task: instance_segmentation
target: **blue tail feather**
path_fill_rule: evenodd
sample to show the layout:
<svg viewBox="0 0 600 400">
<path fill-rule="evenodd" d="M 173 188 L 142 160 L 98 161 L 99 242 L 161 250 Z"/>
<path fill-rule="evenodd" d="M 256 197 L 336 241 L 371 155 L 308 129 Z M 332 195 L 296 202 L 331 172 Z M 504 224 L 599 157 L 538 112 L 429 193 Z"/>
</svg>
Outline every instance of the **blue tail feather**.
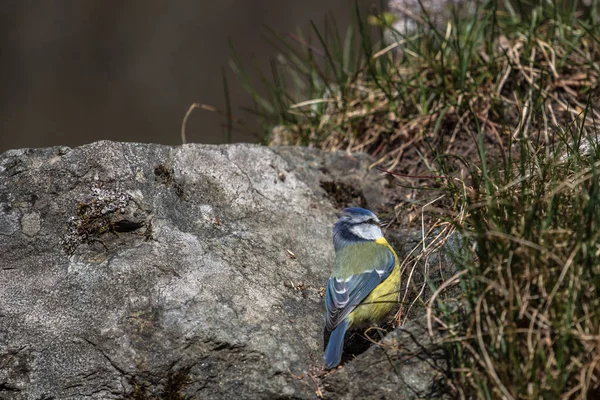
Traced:
<svg viewBox="0 0 600 400">
<path fill-rule="evenodd" d="M 345 334 L 348 327 L 348 320 L 344 319 L 331 333 L 325 352 L 324 358 L 325 362 L 325 368 L 330 369 L 334 368 L 340 363 L 343 349 L 344 341 Z"/>
</svg>

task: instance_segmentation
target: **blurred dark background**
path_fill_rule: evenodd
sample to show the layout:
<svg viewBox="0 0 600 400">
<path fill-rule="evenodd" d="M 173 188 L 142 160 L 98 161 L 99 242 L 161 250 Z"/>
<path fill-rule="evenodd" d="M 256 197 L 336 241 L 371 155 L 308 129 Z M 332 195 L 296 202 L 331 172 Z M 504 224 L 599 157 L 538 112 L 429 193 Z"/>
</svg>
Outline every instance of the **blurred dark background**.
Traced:
<svg viewBox="0 0 600 400">
<path fill-rule="evenodd" d="M 5 0 L 0 3 L 0 84 L 0 152 L 13 148 L 61 145 L 74 146 L 102 139 L 170 144 L 180 144 L 181 122 L 189 106 L 196 101 L 225 109 L 222 68 L 227 71 L 233 114 L 245 121 L 249 129 L 245 132 L 233 131 L 232 141 L 258 141 L 252 132 L 261 134 L 261 128 L 251 115 L 241 111 L 240 107 L 251 107 L 252 103 L 227 64 L 232 55 L 228 42 L 230 38 L 245 66 L 257 65 L 267 72 L 270 58 L 276 57 L 276 52 L 261 36 L 266 33 L 265 25 L 283 33 L 293 33 L 299 28 L 306 32 L 312 19 L 321 28 L 327 11 L 333 14 L 341 31 L 345 30 L 354 12 L 354 1 L 350 0 L 203 0 L 44 0 Z M 188 121 L 186 132 L 187 142 L 222 143 L 226 141 L 223 117 L 207 111 L 195 110 Z M 360 8 L 368 12 L 374 0 L 358 0 Z"/>
</svg>

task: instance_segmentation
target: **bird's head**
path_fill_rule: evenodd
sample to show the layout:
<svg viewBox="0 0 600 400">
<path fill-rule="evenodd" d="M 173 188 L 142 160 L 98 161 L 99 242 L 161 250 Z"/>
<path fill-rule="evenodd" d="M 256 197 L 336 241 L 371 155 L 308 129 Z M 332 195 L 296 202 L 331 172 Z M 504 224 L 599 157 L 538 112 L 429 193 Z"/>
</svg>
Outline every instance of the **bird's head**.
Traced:
<svg viewBox="0 0 600 400">
<path fill-rule="evenodd" d="M 380 226 L 380 221 L 374 213 L 368 210 L 361 208 L 354 207 L 344 209 L 340 217 L 333 227 L 333 235 L 334 247 L 336 251 L 341 248 L 352 243 L 368 241 L 373 241 L 383 236 Z"/>
</svg>

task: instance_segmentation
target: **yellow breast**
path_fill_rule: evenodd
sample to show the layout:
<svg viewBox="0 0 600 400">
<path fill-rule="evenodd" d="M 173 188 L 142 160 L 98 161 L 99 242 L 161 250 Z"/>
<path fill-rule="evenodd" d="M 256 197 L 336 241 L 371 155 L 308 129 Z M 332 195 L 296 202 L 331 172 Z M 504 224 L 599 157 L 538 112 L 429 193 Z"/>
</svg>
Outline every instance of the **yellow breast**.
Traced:
<svg viewBox="0 0 600 400">
<path fill-rule="evenodd" d="M 358 327 L 383 322 L 394 309 L 398 303 L 401 279 L 399 260 L 396 254 L 385 238 L 382 237 L 376 240 L 376 243 L 386 246 L 394 255 L 395 265 L 393 270 L 386 280 L 385 280 L 370 293 L 364 301 L 349 314 L 350 327 Z"/>
</svg>

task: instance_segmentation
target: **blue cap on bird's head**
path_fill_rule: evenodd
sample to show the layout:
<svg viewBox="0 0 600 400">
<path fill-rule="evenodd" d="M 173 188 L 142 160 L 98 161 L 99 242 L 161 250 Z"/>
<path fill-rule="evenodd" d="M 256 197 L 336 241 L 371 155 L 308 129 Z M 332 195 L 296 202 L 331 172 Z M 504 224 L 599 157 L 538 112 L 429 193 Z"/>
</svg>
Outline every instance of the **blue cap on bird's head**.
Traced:
<svg viewBox="0 0 600 400">
<path fill-rule="evenodd" d="M 367 217 L 377 219 L 376 215 L 371 211 L 363 208 L 357 207 L 350 207 L 344 209 L 341 214 L 343 216 Z"/>
<path fill-rule="evenodd" d="M 360 242 L 369 241 L 373 241 L 383 236 L 380 226 L 380 222 L 376 215 L 371 211 L 363 208 L 353 207 L 343 209 L 340 217 L 333 227 L 333 237 L 334 247 L 336 251 L 350 244 Z"/>
</svg>

